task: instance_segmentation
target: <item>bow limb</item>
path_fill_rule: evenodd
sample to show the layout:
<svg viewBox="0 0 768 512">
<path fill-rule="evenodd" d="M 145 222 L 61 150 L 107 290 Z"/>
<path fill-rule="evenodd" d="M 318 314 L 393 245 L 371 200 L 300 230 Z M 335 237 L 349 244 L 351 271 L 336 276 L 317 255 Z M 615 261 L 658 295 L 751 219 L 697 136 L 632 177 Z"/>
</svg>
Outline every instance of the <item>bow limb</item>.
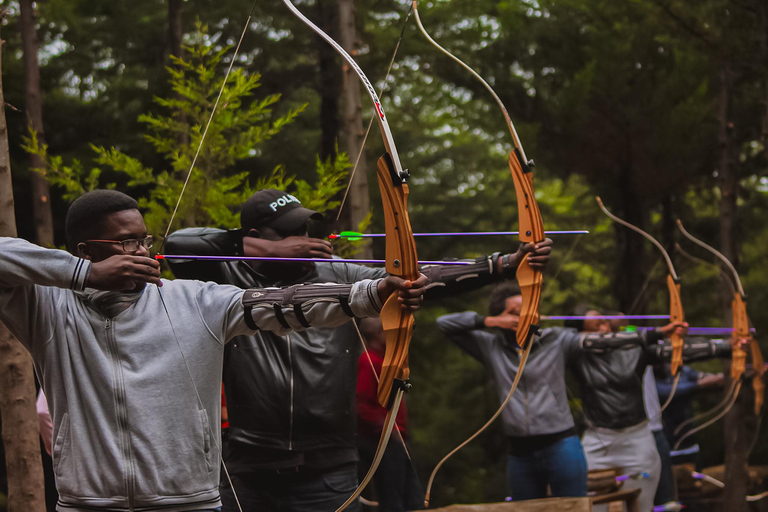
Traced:
<svg viewBox="0 0 768 512">
<path fill-rule="evenodd" d="M 527 162 L 527 158 L 524 151 L 519 137 L 509 114 L 505 106 L 493 88 L 475 70 L 444 48 L 431 37 L 422 24 L 418 11 L 417 1 L 413 0 L 412 5 L 414 16 L 420 31 L 427 40 L 441 52 L 453 60 L 478 80 L 491 95 L 503 114 L 516 148 L 520 150 L 520 157 L 523 162 Z"/>
<path fill-rule="evenodd" d="M 668 267 L 669 273 L 667 277 L 667 286 L 670 299 L 670 322 L 685 322 L 685 317 L 680 296 L 680 281 L 671 259 L 668 253 L 658 241 L 645 231 L 634 225 L 612 214 L 605 206 L 599 196 L 595 198 L 602 212 L 612 220 L 634 231 L 653 243 L 662 254 Z M 673 332 L 670 338 L 671 345 L 673 349 L 671 360 L 671 373 L 678 379 L 678 369 L 682 363 L 683 338 Z M 673 391 L 664 406 L 670 403 L 675 391 Z"/>
<path fill-rule="evenodd" d="M 765 387 L 763 377 L 765 370 L 764 359 L 756 339 L 752 335 L 750 331 L 750 323 L 746 307 L 746 295 L 739 275 L 736 269 L 728 258 L 714 247 L 695 237 L 686 230 L 678 218 L 676 222 L 682 234 L 691 241 L 713 254 L 724 264 L 731 274 L 733 283 L 736 288 L 733 293 L 732 305 L 732 334 L 731 338 L 732 352 L 731 377 L 734 380 L 739 380 L 746 370 L 746 363 L 747 353 L 743 350 L 743 345 L 748 345 L 751 351 L 753 367 L 755 373 L 752 380 L 752 384 L 755 396 L 754 408 L 755 416 L 759 414 L 764 402 Z"/>
<path fill-rule="evenodd" d="M 528 161 L 519 137 L 507 109 L 493 88 L 472 68 L 440 45 L 428 34 L 419 16 L 417 1 L 412 2 L 414 17 L 419 29 L 426 39 L 442 53 L 449 57 L 476 78 L 491 95 L 501 111 L 513 140 L 513 149 L 509 156 L 508 161 L 516 192 L 518 213 L 519 238 L 522 243 L 537 243 L 545 240 L 545 232 L 539 207 L 535 198 L 531 168 L 533 163 Z M 425 506 L 429 506 L 432 485 L 437 472 L 447 460 L 488 428 L 501 414 L 513 396 L 520 380 L 532 347 L 532 337 L 538 331 L 539 315 L 539 306 L 543 284 L 543 278 L 540 270 L 534 270 L 530 265 L 527 253 L 518 265 L 516 276 L 523 300 L 516 336 L 517 342 L 523 350 L 515 378 L 508 394 L 500 406 L 488 421 L 471 436 L 447 454 L 433 469 L 426 489 Z"/>
<path fill-rule="evenodd" d="M 386 249 L 386 268 L 389 273 L 407 280 L 418 279 L 418 261 L 415 243 L 407 210 L 409 172 L 403 169 L 383 108 L 372 84 L 354 59 L 333 39 L 308 19 L 288 0 L 282 0 L 288 9 L 314 32 L 330 45 L 355 71 L 371 98 L 386 152 L 378 161 L 377 174 L 385 217 Z M 382 324 L 386 339 L 385 356 L 378 388 L 378 401 L 389 410 L 372 465 L 358 487 L 337 512 L 341 512 L 356 500 L 375 472 L 387 446 L 403 394 L 409 387 L 408 351 L 414 324 L 412 312 L 401 308 L 396 291 L 387 298 L 381 312 Z"/>
</svg>

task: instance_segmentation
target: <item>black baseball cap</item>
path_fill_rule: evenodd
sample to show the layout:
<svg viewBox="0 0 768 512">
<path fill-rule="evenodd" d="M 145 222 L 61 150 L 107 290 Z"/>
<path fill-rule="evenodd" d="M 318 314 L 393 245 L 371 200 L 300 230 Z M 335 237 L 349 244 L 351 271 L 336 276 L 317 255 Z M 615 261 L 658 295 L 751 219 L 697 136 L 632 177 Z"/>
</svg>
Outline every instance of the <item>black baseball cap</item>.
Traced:
<svg viewBox="0 0 768 512">
<path fill-rule="evenodd" d="M 273 189 L 265 189 L 254 193 L 243 205 L 241 212 L 241 226 L 245 235 L 249 230 L 267 226 L 279 231 L 290 232 L 299 228 L 310 219 L 320 220 L 324 217 L 318 212 L 302 207 L 300 201 L 294 196 L 286 192 Z"/>
</svg>

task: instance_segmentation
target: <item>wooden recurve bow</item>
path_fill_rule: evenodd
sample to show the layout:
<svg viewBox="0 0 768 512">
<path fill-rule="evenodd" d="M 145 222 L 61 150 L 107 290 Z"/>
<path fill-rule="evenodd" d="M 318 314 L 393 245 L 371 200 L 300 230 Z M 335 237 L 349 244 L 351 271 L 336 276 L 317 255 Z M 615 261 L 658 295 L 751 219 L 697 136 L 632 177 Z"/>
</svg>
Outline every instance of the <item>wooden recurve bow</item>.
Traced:
<svg viewBox="0 0 768 512">
<path fill-rule="evenodd" d="M 378 161 L 377 172 L 379 186 L 381 193 L 385 218 L 386 248 L 386 270 L 391 274 L 407 280 L 414 280 L 419 277 L 417 252 L 407 209 L 409 173 L 402 166 L 388 122 L 375 89 L 365 74 L 355 61 L 339 44 L 302 14 L 289 0 L 282 0 L 292 13 L 332 47 L 355 71 L 370 96 L 375 110 L 374 114 L 377 121 L 384 141 L 385 153 Z M 404 392 L 409 389 L 408 351 L 413 331 L 414 320 L 411 312 L 400 307 L 397 293 L 392 293 L 381 310 L 381 319 L 386 338 L 386 349 L 378 389 L 378 399 L 381 405 L 388 409 L 383 430 L 370 468 L 358 487 L 337 512 L 344 510 L 356 500 L 375 472 L 387 446 Z"/>
<path fill-rule="evenodd" d="M 755 373 L 752 380 L 752 384 L 755 396 L 754 403 L 754 413 L 758 415 L 764 403 L 765 385 L 763 379 L 765 371 L 765 362 L 757 341 L 750 331 L 750 323 L 746 308 L 747 298 L 738 273 L 728 258 L 715 248 L 690 234 L 678 219 L 677 224 L 682 234 L 691 241 L 713 254 L 727 267 L 732 277 L 733 283 L 736 287 L 731 304 L 732 308 L 732 333 L 731 337 L 732 353 L 731 377 L 734 382 L 740 380 L 746 369 L 746 363 L 747 353 L 743 350 L 743 345 L 748 345 L 752 358 L 753 369 Z"/>
<path fill-rule="evenodd" d="M 412 5 L 416 22 L 423 36 L 441 52 L 456 62 L 478 80 L 491 95 L 503 114 L 513 141 L 513 148 L 509 155 L 508 161 L 514 184 L 517 199 L 519 240 L 523 243 L 538 243 L 545 239 L 544 227 L 539 207 L 535 198 L 533 184 L 532 162 L 527 159 L 521 142 L 507 109 L 495 91 L 475 70 L 437 43 L 428 33 L 424 27 L 419 16 L 417 2 L 413 0 Z M 516 276 L 523 300 L 518 327 L 516 333 L 517 344 L 523 349 L 516 375 L 510 390 L 498 409 L 484 425 L 471 436 L 448 453 L 436 466 L 430 476 L 427 486 L 425 498 L 425 506 L 429 506 L 431 490 L 436 474 L 447 460 L 483 432 L 499 417 L 517 389 L 533 344 L 531 340 L 538 330 L 539 318 L 539 306 L 543 284 L 542 271 L 531 268 L 527 253 L 518 266 Z"/>
<path fill-rule="evenodd" d="M 636 232 L 654 244 L 661 252 L 668 267 L 668 273 L 666 281 L 669 295 L 670 307 L 670 322 L 685 322 L 685 316 L 682 304 L 680 290 L 681 283 L 668 252 L 664 248 L 654 237 L 638 227 L 612 214 L 605 206 L 600 197 L 596 197 L 596 201 L 604 214 L 614 221 Z M 673 333 L 669 338 L 673 349 L 670 364 L 670 371 L 675 378 L 671 392 L 667 400 L 661 407 L 662 412 L 669 406 L 676 391 L 680 377 L 678 370 L 682 363 L 682 355 L 684 340 L 680 335 Z"/>
</svg>

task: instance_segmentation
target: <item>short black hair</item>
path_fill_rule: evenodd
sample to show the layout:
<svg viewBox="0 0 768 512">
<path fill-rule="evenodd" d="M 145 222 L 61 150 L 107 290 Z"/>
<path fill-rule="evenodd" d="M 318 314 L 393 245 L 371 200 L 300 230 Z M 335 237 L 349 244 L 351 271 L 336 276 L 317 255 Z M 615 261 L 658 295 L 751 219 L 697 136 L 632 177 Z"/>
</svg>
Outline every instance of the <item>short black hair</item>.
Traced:
<svg viewBox="0 0 768 512">
<path fill-rule="evenodd" d="M 76 254 L 78 243 L 101 236 L 103 226 L 102 222 L 107 215 L 125 210 L 138 209 L 137 201 L 124 193 L 114 190 L 96 190 L 86 193 L 77 198 L 70 206 L 67 213 L 65 223 L 65 230 L 67 245 L 70 252 Z"/>
<path fill-rule="evenodd" d="M 521 293 L 520 288 L 514 283 L 510 281 L 506 281 L 501 283 L 495 288 L 490 297 L 489 310 L 489 314 L 492 316 L 497 316 L 506 310 L 506 300 L 510 297 L 522 294 Z"/>
</svg>

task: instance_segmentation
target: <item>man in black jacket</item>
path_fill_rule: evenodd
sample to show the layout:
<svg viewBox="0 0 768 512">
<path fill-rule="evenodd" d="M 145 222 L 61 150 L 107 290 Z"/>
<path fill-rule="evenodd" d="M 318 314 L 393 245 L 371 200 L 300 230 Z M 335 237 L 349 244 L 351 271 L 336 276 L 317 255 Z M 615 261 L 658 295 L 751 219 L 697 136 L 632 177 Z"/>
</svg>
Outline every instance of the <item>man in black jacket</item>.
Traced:
<svg viewBox="0 0 768 512">
<path fill-rule="evenodd" d="M 225 461 L 243 510 L 298 511 L 334 511 L 357 487 L 356 414 L 355 400 L 358 356 L 362 348 L 354 324 L 350 322 L 335 329 L 313 329 L 283 337 L 265 333 L 237 338 L 227 346 L 224 362 L 224 383 L 229 419 L 229 458 Z M 262 190 L 253 195 L 243 206 L 241 213 L 241 230 L 232 232 L 203 228 L 194 228 L 178 231 L 167 239 L 166 252 L 179 254 L 333 258 L 330 243 L 307 236 L 307 221 L 321 217 L 318 213 L 302 207 L 298 199 L 282 191 Z M 363 279 L 386 276 L 385 270 L 344 263 L 269 262 L 235 261 L 216 263 L 178 260 L 171 266 L 177 277 L 194 278 L 244 286 L 274 286 L 311 282 L 351 283 Z M 420 270 L 432 281 L 431 295 L 475 289 L 514 275 L 519 260 L 525 252 L 531 252 L 531 265 L 542 269 L 549 258 L 551 240 L 536 245 L 528 244 L 514 254 L 479 258 L 473 265 L 458 267 L 426 267 Z M 237 511 L 232 490 L 222 489 L 224 511 Z"/>
</svg>

